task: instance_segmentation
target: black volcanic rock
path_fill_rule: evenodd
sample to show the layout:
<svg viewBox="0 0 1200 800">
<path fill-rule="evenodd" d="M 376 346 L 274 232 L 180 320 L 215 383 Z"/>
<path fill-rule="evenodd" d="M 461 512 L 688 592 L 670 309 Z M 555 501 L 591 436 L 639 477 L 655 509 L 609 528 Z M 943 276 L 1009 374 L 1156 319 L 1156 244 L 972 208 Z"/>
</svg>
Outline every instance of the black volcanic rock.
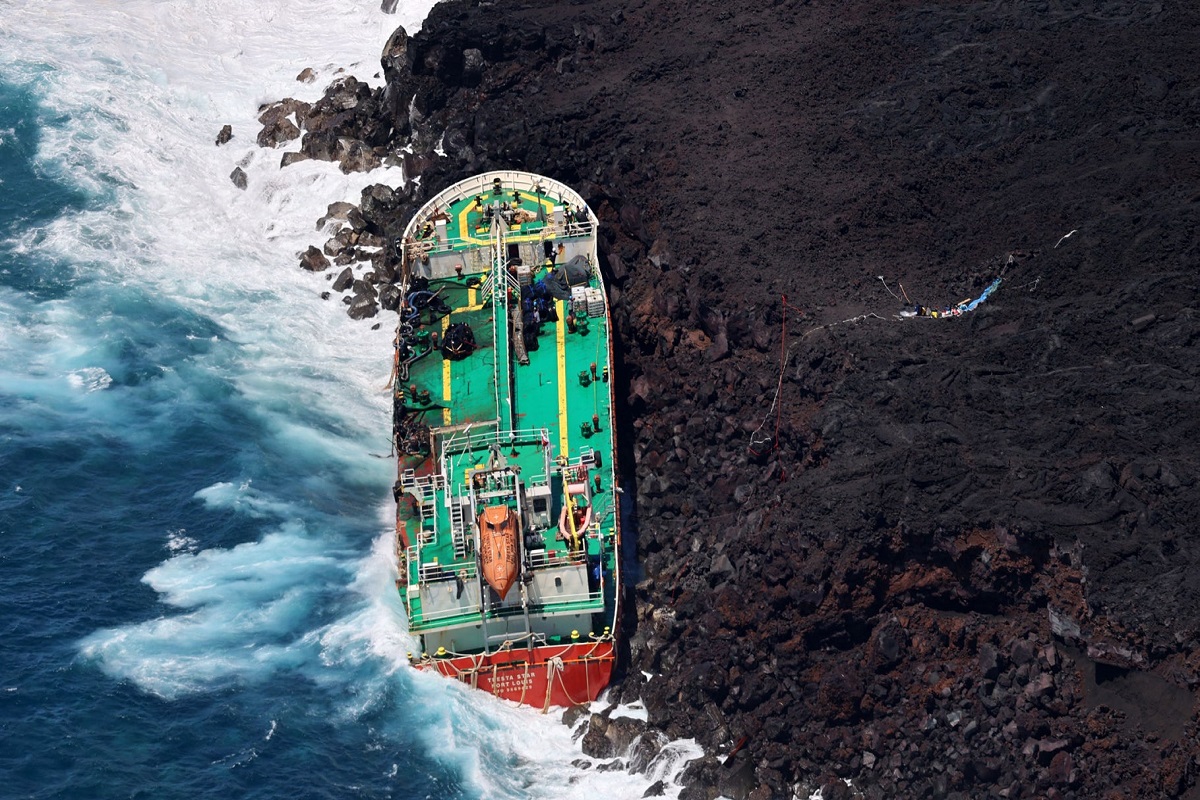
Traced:
<svg viewBox="0 0 1200 800">
<path fill-rule="evenodd" d="M 271 148 L 300 137 L 300 128 L 293 119 L 302 120 L 309 107 L 307 103 L 291 98 L 287 98 L 264 107 L 260 111 L 259 120 L 263 127 L 258 135 L 257 142 L 260 147 Z"/>
<path fill-rule="evenodd" d="M 340 292 L 344 291 L 352 285 L 354 281 L 354 276 L 352 270 L 346 266 L 333 282 L 331 286 L 332 290 Z"/>
<path fill-rule="evenodd" d="M 362 291 L 350 298 L 348 313 L 351 318 L 357 320 L 374 317 L 378 312 L 379 309 L 374 292 L 366 291 Z"/>
<path fill-rule="evenodd" d="M 300 266 L 304 269 L 315 272 L 327 270 L 331 265 L 329 261 L 322 252 L 315 247 L 311 246 L 301 255 Z"/>
<path fill-rule="evenodd" d="M 305 131 L 302 152 L 333 160 L 341 139 L 380 149 L 421 182 L 399 191 L 369 186 L 360 201 L 363 229 L 390 243 L 414 208 L 457 179 L 491 168 L 531 169 L 578 187 L 599 216 L 618 339 L 617 379 L 626 488 L 637 499 L 639 582 L 630 588 L 624 692 L 644 700 L 653 728 L 723 754 L 745 742 L 727 769 L 712 755 L 687 769 L 685 796 L 710 797 L 721 787 L 751 796 L 786 796 L 797 785 L 843 791 L 842 777 L 867 796 L 1180 796 L 1194 787 L 1200 750 L 1195 720 L 1149 729 L 1195 701 L 1200 662 L 1200 549 L 1190 546 L 1200 491 L 1200 429 L 1191 410 L 1200 370 L 1199 234 L 1200 170 L 1194 143 L 1200 108 L 1192 64 L 1200 12 L 1182 3 L 1139 2 L 930 5 L 777 3 L 736 8 L 709 1 L 473 4 L 457 0 L 436 5 L 416 36 L 394 36 L 384 53 L 385 88 L 335 83 Z M 959 318 L 899 317 L 918 304 L 941 311 L 981 294 L 999 276 L 1004 280 L 985 303 Z M 602 723 L 588 730 L 587 748 L 614 755 Z"/>
</svg>

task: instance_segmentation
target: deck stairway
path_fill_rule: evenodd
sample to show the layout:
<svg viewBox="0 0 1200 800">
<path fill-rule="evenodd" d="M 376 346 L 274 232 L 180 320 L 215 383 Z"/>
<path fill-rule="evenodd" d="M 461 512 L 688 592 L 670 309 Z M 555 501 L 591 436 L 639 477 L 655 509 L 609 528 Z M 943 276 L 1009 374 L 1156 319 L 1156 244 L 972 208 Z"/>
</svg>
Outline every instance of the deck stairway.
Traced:
<svg viewBox="0 0 1200 800">
<path fill-rule="evenodd" d="M 470 535 L 467 529 L 462 499 L 456 496 L 451 496 L 449 502 L 449 511 L 450 527 L 454 549 L 454 555 L 456 562 L 465 559 L 469 550 Z"/>
</svg>

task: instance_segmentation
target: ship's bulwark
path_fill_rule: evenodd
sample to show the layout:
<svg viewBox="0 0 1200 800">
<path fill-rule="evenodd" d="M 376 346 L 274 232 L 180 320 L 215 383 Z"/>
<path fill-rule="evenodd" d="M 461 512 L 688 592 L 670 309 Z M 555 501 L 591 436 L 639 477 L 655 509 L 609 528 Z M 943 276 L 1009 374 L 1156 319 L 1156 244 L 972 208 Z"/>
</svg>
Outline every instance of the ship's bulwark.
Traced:
<svg viewBox="0 0 1200 800">
<path fill-rule="evenodd" d="M 615 661 L 613 641 L 593 642 L 563 646 L 528 649 L 516 648 L 484 658 L 468 656 L 432 660 L 423 666 L 503 699 L 540 708 L 573 706 L 594 700 L 610 680 Z"/>
</svg>

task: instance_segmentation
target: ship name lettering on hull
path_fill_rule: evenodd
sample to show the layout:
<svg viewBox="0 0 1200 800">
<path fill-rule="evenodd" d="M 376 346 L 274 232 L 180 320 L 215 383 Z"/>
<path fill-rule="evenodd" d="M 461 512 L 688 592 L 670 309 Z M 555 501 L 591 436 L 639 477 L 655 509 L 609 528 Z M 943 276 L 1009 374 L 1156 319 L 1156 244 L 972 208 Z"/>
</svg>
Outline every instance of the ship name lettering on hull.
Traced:
<svg viewBox="0 0 1200 800">
<path fill-rule="evenodd" d="M 491 682 L 493 693 L 498 694 L 505 694 L 518 693 L 532 688 L 534 681 L 534 674 L 530 672 L 513 672 L 498 674 Z"/>
</svg>

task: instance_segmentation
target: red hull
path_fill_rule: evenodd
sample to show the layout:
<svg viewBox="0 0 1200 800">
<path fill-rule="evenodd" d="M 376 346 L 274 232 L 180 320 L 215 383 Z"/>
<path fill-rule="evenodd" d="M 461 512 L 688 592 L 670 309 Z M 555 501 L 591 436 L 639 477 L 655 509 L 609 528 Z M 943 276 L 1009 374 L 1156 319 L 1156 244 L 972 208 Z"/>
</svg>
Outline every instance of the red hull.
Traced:
<svg viewBox="0 0 1200 800">
<path fill-rule="evenodd" d="M 552 706 L 565 707 L 593 701 L 608 684 L 615 661 L 615 651 L 612 639 L 568 645 L 550 645 L 533 648 L 515 648 L 489 655 L 461 656 L 426 660 L 417 664 L 419 668 L 434 670 L 498 697 L 545 710 Z"/>
</svg>

